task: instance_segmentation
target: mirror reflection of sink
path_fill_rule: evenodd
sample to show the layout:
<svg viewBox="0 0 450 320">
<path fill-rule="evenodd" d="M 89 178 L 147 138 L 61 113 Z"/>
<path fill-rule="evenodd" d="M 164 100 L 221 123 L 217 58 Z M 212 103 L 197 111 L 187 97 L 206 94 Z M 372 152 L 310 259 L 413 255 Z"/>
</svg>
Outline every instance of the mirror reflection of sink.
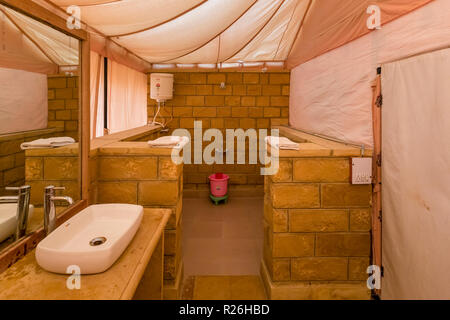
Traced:
<svg viewBox="0 0 450 320">
<path fill-rule="evenodd" d="M 11 204 L 0 204 L 0 242 L 4 241 L 15 233 L 17 224 L 17 206 L 16 202 Z M 28 220 L 32 218 L 34 210 L 34 206 L 30 205 L 29 209 Z"/>
<path fill-rule="evenodd" d="M 77 266 L 83 274 L 94 274 L 103 272 L 110 268 L 126 249 L 136 233 L 141 223 L 144 211 L 143 206 L 119 204 L 107 204 L 90 206 L 69 220 L 54 231 L 42 241 L 39 244 L 36 250 L 36 260 L 41 267 L 48 271 L 61 274 L 68 274 L 68 267 Z"/>
</svg>

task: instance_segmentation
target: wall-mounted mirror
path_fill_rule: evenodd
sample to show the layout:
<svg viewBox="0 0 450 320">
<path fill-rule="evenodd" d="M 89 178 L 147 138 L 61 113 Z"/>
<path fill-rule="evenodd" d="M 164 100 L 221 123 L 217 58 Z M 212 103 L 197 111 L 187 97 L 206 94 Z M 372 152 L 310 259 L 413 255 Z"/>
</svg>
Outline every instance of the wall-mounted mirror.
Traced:
<svg viewBox="0 0 450 320">
<path fill-rule="evenodd" d="M 33 19 L 0 4 L 0 253 L 22 238 L 44 227 L 45 210 L 49 218 L 47 225 L 51 224 L 53 220 L 52 212 L 54 206 L 57 215 L 71 205 L 72 201 L 53 201 L 52 196 L 68 196 L 75 202 L 80 199 L 80 163 L 79 140 L 80 99 L 79 80 L 80 71 L 79 41 Z"/>
</svg>

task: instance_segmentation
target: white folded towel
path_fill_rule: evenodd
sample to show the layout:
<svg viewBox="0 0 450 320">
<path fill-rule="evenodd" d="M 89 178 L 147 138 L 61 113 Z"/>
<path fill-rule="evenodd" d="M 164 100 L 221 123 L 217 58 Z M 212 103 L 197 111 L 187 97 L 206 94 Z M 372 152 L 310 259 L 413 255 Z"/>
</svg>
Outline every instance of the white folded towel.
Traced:
<svg viewBox="0 0 450 320">
<path fill-rule="evenodd" d="M 266 138 L 266 142 L 270 144 L 272 147 L 283 150 L 300 150 L 300 144 L 296 143 L 285 137 L 281 137 L 269 136 L 267 137 Z"/>
<path fill-rule="evenodd" d="M 56 137 L 52 138 L 44 139 L 39 139 L 34 141 L 22 143 L 21 145 L 21 149 L 23 150 L 32 149 L 51 148 L 55 148 L 64 146 L 72 144 L 76 142 L 73 138 L 69 137 Z"/>
<path fill-rule="evenodd" d="M 153 141 L 149 141 L 148 143 L 150 147 L 157 148 L 182 149 L 183 147 L 191 141 L 188 137 L 174 136 L 164 136 Z"/>
</svg>

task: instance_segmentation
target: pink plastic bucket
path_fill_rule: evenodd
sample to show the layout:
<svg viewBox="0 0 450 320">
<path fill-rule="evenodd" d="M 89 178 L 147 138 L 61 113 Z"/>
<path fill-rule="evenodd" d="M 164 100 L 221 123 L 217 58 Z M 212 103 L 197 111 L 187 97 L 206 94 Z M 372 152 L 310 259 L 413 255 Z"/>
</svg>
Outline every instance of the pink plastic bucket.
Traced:
<svg viewBox="0 0 450 320">
<path fill-rule="evenodd" d="M 228 190 L 228 186 L 229 176 L 225 174 L 219 173 L 215 173 L 217 174 L 214 174 L 209 177 L 211 190 L 211 194 L 215 197 L 223 197 L 227 194 Z"/>
</svg>

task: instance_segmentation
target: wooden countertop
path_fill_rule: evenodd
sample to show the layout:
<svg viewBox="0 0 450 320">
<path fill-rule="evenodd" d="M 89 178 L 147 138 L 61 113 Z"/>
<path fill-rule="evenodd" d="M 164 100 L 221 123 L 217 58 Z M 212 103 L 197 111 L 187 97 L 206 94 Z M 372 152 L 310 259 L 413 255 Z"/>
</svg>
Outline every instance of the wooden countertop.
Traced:
<svg viewBox="0 0 450 320">
<path fill-rule="evenodd" d="M 0 300 L 127 300 L 132 299 L 152 255 L 162 235 L 171 213 L 169 209 L 145 209 L 143 221 L 134 238 L 126 250 L 111 268 L 102 274 L 81 276 L 81 290 L 70 290 L 65 286 L 69 275 L 60 275 L 51 273 L 44 270 L 38 265 L 35 259 L 35 251 L 31 252 L 10 268 L 0 275 Z"/>
</svg>

